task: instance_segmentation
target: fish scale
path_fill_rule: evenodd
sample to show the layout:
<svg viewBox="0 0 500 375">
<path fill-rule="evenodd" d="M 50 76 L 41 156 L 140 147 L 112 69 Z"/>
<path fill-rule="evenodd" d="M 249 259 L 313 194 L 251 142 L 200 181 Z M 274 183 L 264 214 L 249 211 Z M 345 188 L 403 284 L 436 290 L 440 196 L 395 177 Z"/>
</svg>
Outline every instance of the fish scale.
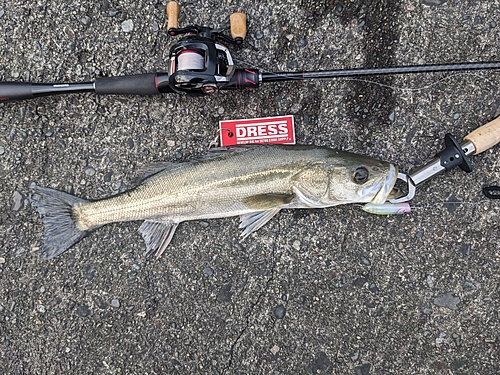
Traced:
<svg viewBox="0 0 500 375">
<path fill-rule="evenodd" d="M 99 201 L 82 204 L 75 208 L 77 218 L 87 224 L 80 229 L 87 229 L 118 221 L 140 220 L 151 218 L 163 217 L 167 215 L 180 221 L 239 215 L 251 211 L 241 201 L 246 197 L 268 192 L 288 194 L 292 191 L 288 179 L 298 171 L 297 161 L 289 158 L 280 164 L 270 165 L 270 157 L 263 158 L 250 152 L 244 160 L 233 160 L 224 156 L 207 162 L 183 163 L 174 170 L 164 170 L 135 189 L 123 194 Z M 238 175 L 229 167 L 235 163 L 243 163 L 248 167 L 240 168 Z"/>
<path fill-rule="evenodd" d="M 35 186 L 31 195 L 32 205 L 39 213 L 45 226 L 41 249 L 44 258 L 51 258 L 59 254 L 99 227 L 112 222 L 144 220 L 139 230 L 145 240 L 147 252 L 154 251 L 160 254 L 166 249 L 179 223 L 183 221 L 239 216 L 244 237 L 260 228 L 283 208 L 316 208 L 333 206 L 338 204 L 370 202 L 379 203 L 385 202 L 393 187 L 397 177 L 397 168 L 391 164 L 355 154 L 314 146 L 257 145 L 216 149 L 192 161 L 180 163 L 162 163 L 150 170 L 147 177 L 136 187 L 118 195 L 95 201 L 87 201 L 56 190 Z"/>
</svg>

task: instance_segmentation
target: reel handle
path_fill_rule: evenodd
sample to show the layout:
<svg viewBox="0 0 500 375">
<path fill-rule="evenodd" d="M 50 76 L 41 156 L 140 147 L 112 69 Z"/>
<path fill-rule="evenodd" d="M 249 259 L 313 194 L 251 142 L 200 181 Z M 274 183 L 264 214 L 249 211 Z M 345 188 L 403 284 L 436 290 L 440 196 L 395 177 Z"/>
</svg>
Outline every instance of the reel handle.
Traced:
<svg viewBox="0 0 500 375">
<path fill-rule="evenodd" d="M 246 36 L 247 30 L 247 18 L 245 13 L 237 12 L 230 15 L 230 25 L 231 35 L 237 45 L 242 43 Z"/>
<path fill-rule="evenodd" d="M 180 11 L 180 4 L 175 1 L 171 1 L 167 3 L 166 7 L 167 19 L 168 17 L 167 31 L 169 31 L 174 28 L 175 29 L 179 28 L 178 27 L 178 18 Z"/>
<path fill-rule="evenodd" d="M 497 118 L 486 124 L 476 129 L 466 136 L 465 135 L 464 140 L 471 142 L 474 146 L 475 150 L 474 154 L 476 155 L 485 151 L 499 143 L 500 143 L 500 117 Z"/>
</svg>

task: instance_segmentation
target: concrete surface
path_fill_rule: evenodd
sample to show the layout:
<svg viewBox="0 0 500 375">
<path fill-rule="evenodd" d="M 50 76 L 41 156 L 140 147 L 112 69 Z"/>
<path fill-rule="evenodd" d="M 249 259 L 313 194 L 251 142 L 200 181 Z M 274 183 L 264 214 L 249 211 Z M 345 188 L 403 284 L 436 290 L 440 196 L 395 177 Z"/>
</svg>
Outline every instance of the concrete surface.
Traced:
<svg viewBox="0 0 500 375">
<path fill-rule="evenodd" d="M 158 160 L 186 160 L 203 152 L 217 135 L 218 120 L 294 114 L 299 143 L 325 145 L 396 162 L 404 172 L 430 160 L 441 148 L 447 131 L 460 138 L 500 114 L 498 71 L 469 74 L 435 74 L 370 78 L 386 86 L 354 80 L 269 84 L 255 91 L 223 93 L 212 97 L 97 97 L 91 93 L 0 104 L 0 372 L 7 374 L 489 374 L 499 373 L 500 246 L 499 201 L 486 201 L 481 187 L 500 183 L 499 146 L 472 159 L 476 169 L 469 175 L 458 169 L 422 185 L 412 203 L 417 209 L 407 216 L 373 217 L 356 206 L 282 212 L 260 231 L 240 242 L 237 218 L 184 223 L 179 228 L 168 251 L 160 260 L 143 256 L 144 246 L 137 229 L 140 223 L 108 224 L 53 261 L 42 261 L 37 253 L 43 225 L 26 200 L 31 182 L 60 189 L 95 200 L 128 188 L 142 165 Z M 234 10 L 248 13 L 249 33 L 244 49 L 231 48 L 239 66 L 254 66 L 271 71 L 321 69 L 492 60 L 499 60 L 500 1 L 442 0 L 336 0 L 271 1 L 261 6 L 250 0 L 201 0 L 182 3 L 181 26 L 190 23 L 223 25 Z M 164 3 L 142 1 L 21 1 L 0 3 L 0 75 L 2 80 L 82 82 L 105 76 L 166 71 L 168 49 L 175 40 L 164 33 Z"/>
</svg>

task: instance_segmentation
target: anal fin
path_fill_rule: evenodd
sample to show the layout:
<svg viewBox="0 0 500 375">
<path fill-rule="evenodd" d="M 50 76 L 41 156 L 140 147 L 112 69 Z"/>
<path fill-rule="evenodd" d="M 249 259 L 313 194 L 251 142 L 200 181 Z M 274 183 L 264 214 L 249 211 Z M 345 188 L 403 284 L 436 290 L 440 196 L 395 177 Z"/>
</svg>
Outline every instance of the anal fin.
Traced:
<svg viewBox="0 0 500 375">
<path fill-rule="evenodd" d="M 274 208 L 269 210 L 263 211 L 259 211 L 246 214 L 240 216 L 240 223 L 239 228 L 245 228 L 241 235 L 244 239 L 250 234 L 255 231 L 259 229 L 264 225 L 274 216 L 280 211 L 280 208 Z"/>
<path fill-rule="evenodd" d="M 168 246 L 172 238 L 179 223 L 170 221 L 153 221 L 147 220 L 140 226 L 139 231 L 143 238 L 146 246 L 146 255 L 154 251 L 156 252 L 156 257 L 159 258 Z"/>
</svg>

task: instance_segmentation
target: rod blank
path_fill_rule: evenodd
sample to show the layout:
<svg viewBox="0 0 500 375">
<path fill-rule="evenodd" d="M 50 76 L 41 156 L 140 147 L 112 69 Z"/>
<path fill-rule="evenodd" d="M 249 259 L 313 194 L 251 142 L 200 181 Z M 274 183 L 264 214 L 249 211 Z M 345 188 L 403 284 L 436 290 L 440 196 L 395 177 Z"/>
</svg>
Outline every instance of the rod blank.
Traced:
<svg viewBox="0 0 500 375">
<path fill-rule="evenodd" d="M 420 73 L 441 72 L 473 70 L 500 69 L 500 62 L 480 62 L 478 63 L 440 64 L 438 65 L 422 65 L 395 67 L 373 68 L 345 69 L 322 71 L 286 72 L 280 72 L 274 73 L 270 72 L 262 73 L 262 82 L 272 82 L 296 80 L 321 79 L 331 79 L 341 77 L 351 77 L 377 75 L 402 74 Z"/>
</svg>

